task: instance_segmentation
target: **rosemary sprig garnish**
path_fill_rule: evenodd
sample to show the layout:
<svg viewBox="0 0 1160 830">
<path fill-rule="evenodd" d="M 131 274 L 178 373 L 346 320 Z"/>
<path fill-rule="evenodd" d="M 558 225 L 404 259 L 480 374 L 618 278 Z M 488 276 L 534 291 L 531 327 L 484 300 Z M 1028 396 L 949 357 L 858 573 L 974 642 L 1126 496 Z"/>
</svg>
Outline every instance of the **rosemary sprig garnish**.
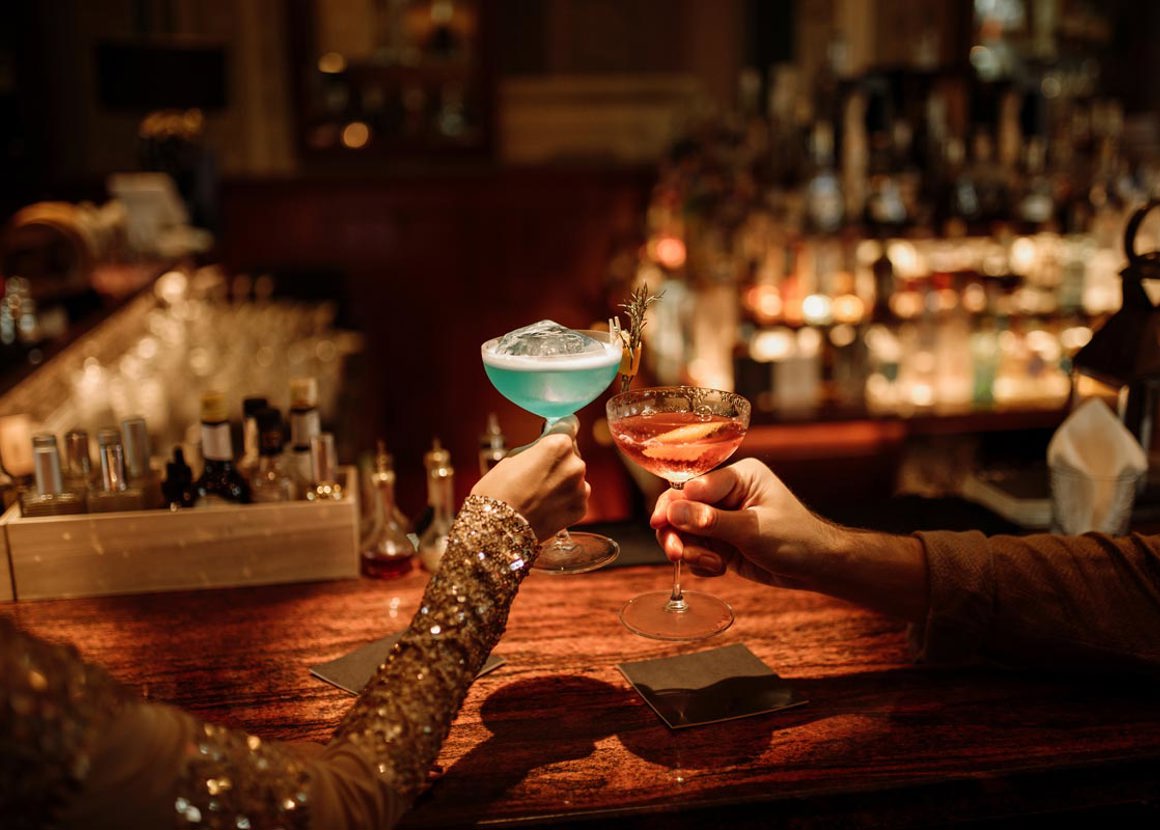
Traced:
<svg viewBox="0 0 1160 830">
<path fill-rule="evenodd" d="M 632 291 L 627 302 L 618 305 L 623 309 L 628 318 L 627 332 L 618 328 L 626 349 L 626 356 L 621 365 L 620 382 L 620 392 L 627 391 L 639 368 L 642 337 L 642 331 L 646 323 L 645 316 L 648 307 L 663 297 L 663 291 L 657 294 L 651 294 L 646 283 Z"/>
</svg>

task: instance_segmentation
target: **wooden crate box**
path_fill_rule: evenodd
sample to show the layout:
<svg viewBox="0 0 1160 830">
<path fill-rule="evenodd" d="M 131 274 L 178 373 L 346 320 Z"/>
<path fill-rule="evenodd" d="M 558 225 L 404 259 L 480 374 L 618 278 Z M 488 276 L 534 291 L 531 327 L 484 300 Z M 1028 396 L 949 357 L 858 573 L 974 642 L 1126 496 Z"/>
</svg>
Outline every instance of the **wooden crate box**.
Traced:
<svg viewBox="0 0 1160 830">
<path fill-rule="evenodd" d="M 10 593 L 18 600 L 92 596 L 350 578 L 359 576 L 359 515 L 357 474 L 353 468 L 345 468 L 346 496 L 342 501 L 243 505 L 174 511 L 155 510 L 24 519 L 15 505 L 0 520 L 11 569 Z M 5 581 L 0 578 L 0 599 L 4 599 Z"/>
<path fill-rule="evenodd" d="M 0 532 L 0 602 L 6 602 L 14 599 L 13 585 L 12 585 L 10 560 L 7 547 L 6 535 Z"/>
</svg>

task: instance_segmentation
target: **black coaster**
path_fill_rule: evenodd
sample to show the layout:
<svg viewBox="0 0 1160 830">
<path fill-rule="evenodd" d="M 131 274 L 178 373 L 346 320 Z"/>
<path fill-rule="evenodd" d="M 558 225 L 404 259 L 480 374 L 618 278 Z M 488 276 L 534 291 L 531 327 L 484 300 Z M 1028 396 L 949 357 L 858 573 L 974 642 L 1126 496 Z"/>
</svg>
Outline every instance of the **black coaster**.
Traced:
<svg viewBox="0 0 1160 830">
<path fill-rule="evenodd" d="M 402 633 L 396 632 L 333 660 L 310 668 L 310 672 L 315 676 L 352 694 L 358 695 L 383 662 Z M 504 658 L 491 654 L 476 677 L 481 676 L 499 667 L 505 662 Z"/>
<path fill-rule="evenodd" d="M 690 654 L 621 664 L 617 667 L 666 724 L 673 729 L 712 723 L 776 711 L 806 703 L 790 686 L 759 659 L 742 643 Z"/>
</svg>

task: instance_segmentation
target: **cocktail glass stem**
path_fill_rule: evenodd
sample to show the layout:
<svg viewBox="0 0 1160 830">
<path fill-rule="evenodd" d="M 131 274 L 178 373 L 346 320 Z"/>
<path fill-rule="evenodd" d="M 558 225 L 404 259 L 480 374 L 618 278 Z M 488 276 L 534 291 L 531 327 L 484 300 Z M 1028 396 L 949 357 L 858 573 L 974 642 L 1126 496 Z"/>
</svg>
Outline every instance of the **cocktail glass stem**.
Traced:
<svg viewBox="0 0 1160 830">
<path fill-rule="evenodd" d="M 672 613 L 682 613 L 687 611 L 688 607 L 683 594 L 681 586 L 681 568 L 682 560 L 679 559 L 674 562 L 674 574 L 672 591 L 665 610 Z M 683 490 L 684 482 L 670 482 L 671 488 L 678 491 Z"/>
<path fill-rule="evenodd" d="M 575 544 L 572 540 L 567 528 L 563 528 L 556 533 L 554 538 L 550 545 L 557 550 L 561 552 L 572 550 L 576 548 Z M 547 435 L 562 418 L 553 419 L 549 418 L 545 420 L 541 435 Z M 576 439 L 572 438 L 573 451 L 577 453 L 577 446 Z"/>
<path fill-rule="evenodd" d="M 557 532 L 552 540 L 542 546 L 537 567 L 555 573 L 580 573 L 600 567 L 614 560 L 619 555 L 619 546 L 615 541 L 601 535 L 587 532 L 579 532 L 579 540 L 574 538 L 566 527 Z M 549 418 L 545 422 L 542 434 L 548 434 L 562 418 L 553 419 Z M 572 440 L 573 451 L 578 454 L 577 442 L 574 436 Z M 577 564 L 570 564 L 571 559 L 579 560 Z"/>
</svg>

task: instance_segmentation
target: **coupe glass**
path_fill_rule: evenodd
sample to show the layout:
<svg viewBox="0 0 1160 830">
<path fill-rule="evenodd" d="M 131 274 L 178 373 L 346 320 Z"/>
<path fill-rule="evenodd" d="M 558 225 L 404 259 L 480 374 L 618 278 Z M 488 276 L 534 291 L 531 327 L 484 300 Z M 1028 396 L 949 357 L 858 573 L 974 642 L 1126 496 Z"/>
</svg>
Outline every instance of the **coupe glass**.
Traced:
<svg viewBox="0 0 1160 830">
<path fill-rule="evenodd" d="M 648 471 L 666 480 L 673 489 L 681 490 L 686 482 L 714 468 L 732 455 L 744 439 L 749 423 L 751 408 L 749 401 L 732 392 L 696 387 L 681 386 L 645 388 L 619 394 L 609 400 L 606 407 L 610 429 L 616 444 L 630 459 Z M 703 592 L 681 590 L 681 560 L 674 563 L 674 577 L 671 591 L 647 592 L 628 601 L 620 611 L 621 622 L 637 635 L 664 640 L 699 640 L 727 630 L 735 618 L 728 603 Z"/>
<path fill-rule="evenodd" d="M 622 347 L 620 339 L 605 331 L 579 330 L 583 334 L 596 340 L 605 347 L 598 353 L 547 355 L 506 355 L 495 352 L 500 337 L 482 343 L 481 352 L 486 374 L 493 385 L 503 396 L 523 409 L 545 418 L 545 434 L 558 421 L 571 415 L 598 397 L 615 378 L 621 361 Z M 570 532 L 564 528 L 553 540 L 542 547 L 534 568 L 555 574 L 575 574 L 594 570 L 615 560 L 619 553 L 619 545 L 609 537 L 589 532 Z"/>
</svg>

